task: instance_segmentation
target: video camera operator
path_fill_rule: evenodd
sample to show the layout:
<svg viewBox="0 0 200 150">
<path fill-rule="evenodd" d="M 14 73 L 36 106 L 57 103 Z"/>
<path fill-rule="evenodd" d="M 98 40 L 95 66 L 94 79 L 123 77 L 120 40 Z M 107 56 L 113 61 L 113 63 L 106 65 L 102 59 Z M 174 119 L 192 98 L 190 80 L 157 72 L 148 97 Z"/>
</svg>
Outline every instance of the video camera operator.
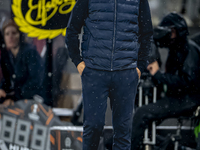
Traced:
<svg viewBox="0 0 200 150">
<path fill-rule="evenodd" d="M 167 84 L 167 90 L 166 97 L 159 100 L 155 103 L 151 103 L 147 105 L 141 107 L 137 109 L 135 114 L 133 118 L 132 133 L 132 150 L 138 150 L 142 141 L 145 130 L 151 122 L 161 120 L 168 118 L 178 118 L 179 116 L 183 116 L 190 113 L 192 114 L 200 103 L 200 68 L 199 70 L 200 62 L 200 50 L 195 44 L 195 43 L 187 39 L 188 31 L 187 25 L 184 19 L 179 15 L 175 13 L 171 13 L 165 16 L 159 25 L 154 31 L 154 38 L 155 42 L 158 47 L 165 47 L 169 49 L 169 52 L 166 64 L 166 69 L 163 75 L 159 70 L 159 66 L 157 61 L 150 64 L 147 68 L 152 76 L 156 84 Z"/>
</svg>

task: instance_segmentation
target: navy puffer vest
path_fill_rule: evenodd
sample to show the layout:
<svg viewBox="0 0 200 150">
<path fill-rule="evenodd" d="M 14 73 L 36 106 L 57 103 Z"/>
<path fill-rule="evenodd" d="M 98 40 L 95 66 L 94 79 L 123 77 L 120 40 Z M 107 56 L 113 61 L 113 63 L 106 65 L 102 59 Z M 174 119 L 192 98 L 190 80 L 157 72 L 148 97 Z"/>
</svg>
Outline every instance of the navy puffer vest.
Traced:
<svg viewBox="0 0 200 150">
<path fill-rule="evenodd" d="M 82 56 L 84 61 L 88 67 L 96 69 L 107 70 L 111 71 L 118 70 L 133 68 L 137 67 L 137 61 L 139 45 L 138 44 L 138 29 L 139 31 L 138 22 L 139 8 L 140 0 L 89 0 L 89 10 L 87 19 L 85 21 L 84 32 L 82 44 Z"/>
</svg>

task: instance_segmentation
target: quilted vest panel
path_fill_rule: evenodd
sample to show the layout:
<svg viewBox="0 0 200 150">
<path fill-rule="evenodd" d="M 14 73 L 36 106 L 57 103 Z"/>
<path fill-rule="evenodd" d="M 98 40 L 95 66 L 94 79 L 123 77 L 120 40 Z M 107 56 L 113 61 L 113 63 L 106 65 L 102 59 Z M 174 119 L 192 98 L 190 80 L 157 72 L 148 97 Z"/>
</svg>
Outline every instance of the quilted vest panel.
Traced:
<svg viewBox="0 0 200 150">
<path fill-rule="evenodd" d="M 138 40 L 138 22 L 139 6 L 140 0 L 89 0 L 89 10 L 87 19 L 85 21 L 84 31 L 82 45 L 82 53 L 83 59 L 88 67 L 96 69 L 113 71 L 114 70 L 119 70 L 133 68 L 137 67 L 138 47 L 139 49 Z"/>
</svg>

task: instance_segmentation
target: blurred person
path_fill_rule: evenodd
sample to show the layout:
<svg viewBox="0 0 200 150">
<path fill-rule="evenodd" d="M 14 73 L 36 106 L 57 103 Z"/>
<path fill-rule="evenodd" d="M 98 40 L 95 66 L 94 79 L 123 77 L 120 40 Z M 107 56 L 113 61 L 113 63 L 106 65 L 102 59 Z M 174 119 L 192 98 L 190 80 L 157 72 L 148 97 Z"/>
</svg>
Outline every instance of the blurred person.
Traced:
<svg viewBox="0 0 200 150">
<path fill-rule="evenodd" d="M 84 129 L 83 134 L 83 150 L 97 150 L 105 121 L 105 115 L 107 104 L 107 99 L 109 96 L 111 105 L 113 126 L 114 130 L 113 143 L 113 150 L 130 150 L 131 146 L 130 134 L 134 102 L 137 89 L 137 85 L 141 74 L 147 66 L 152 34 L 152 25 L 148 0 L 128 0 L 124 1 L 92 0 L 78 0 L 72 12 L 67 29 L 66 39 L 66 43 L 68 47 L 69 54 L 77 68 L 82 80 L 83 100 L 84 117 L 83 124 Z M 82 45 L 82 55 L 80 55 L 78 35 L 81 31 L 82 26 L 84 26 L 84 31 Z"/>
<path fill-rule="evenodd" d="M 54 65 L 53 69 L 54 67 L 53 74 L 53 100 L 54 98 L 53 103 L 53 107 L 57 107 L 59 106 L 58 104 L 58 100 L 60 96 L 64 94 L 64 90 L 61 88 L 61 84 L 63 76 L 64 70 L 67 65 L 67 61 L 69 57 L 68 53 L 68 49 L 65 47 L 59 47 L 54 57 Z"/>
<path fill-rule="evenodd" d="M 22 99 L 33 99 L 33 96 L 37 94 L 38 95 L 42 96 L 43 95 L 42 90 L 42 85 L 41 85 L 43 78 L 44 68 L 43 63 L 40 56 L 37 51 L 33 46 L 26 43 L 23 40 L 22 34 L 20 32 L 18 27 L 13 20 L 8 20 L 10 21 L 5 22 L 3 26 L 2 32 L 4 39 L 5 43 L 5 47 L 2 51 L 1 56 L 1 65 L 4 79 L 1 84 L 0 93 L 1 103 L 2 103 L 7 106 L 13 104 L 14 104 L 14 100 L 15 101 Z"/>
<path fill-rule="evenodd" d="M 166 64 L 166 69 L 165 73 L 162 73 L 158 70 L 160 69 L 157 61 L 149 64 L 147 68 L 152 76 L 155 84 L 167 84 L 167 90 L 166 97 L 159 100 L 155 103 L 148 104 L 137 109 L 135 114 L 134 114 L 132 127 L 132 150 L 140 149 L 140 145 L 143 140 L 144 132 L 148 125 L 154 121 L 159 121 L 168 118 L 178 118 L 178 117 L 190 114 L 192 115 L 200 103 L 200 67 L 200 50 L 193 41 L 187 40 L 188 30 L 187 25 L 184 19 L 179 14 L 171 13 L 165 16 L 159 25 L 154 31 L 154 39 L 157 46 L 161 47 L 165 47 L 169 49 L 168 57 Z"/>
</svg>

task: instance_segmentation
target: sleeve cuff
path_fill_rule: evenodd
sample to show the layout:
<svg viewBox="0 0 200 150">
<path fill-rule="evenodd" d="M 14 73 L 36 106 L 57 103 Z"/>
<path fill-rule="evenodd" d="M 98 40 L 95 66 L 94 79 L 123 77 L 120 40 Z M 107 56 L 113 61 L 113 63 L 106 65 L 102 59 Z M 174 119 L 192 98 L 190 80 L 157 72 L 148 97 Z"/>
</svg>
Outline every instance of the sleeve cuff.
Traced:
<svg viewBox="0 0 200 150">
<path fill-rule="evenodd" d="M 82 58 L 78 58 L 80 59 L 73 60 L 73 63 L 75 64 L 76 68 L 80 62 L 81 63 L 83 61 Z"/>
<path fill-rule="evenodd" d="M 154 76 L 154 78 L 159 79 L 161 77 L 162 73 L 159 71 L 157 71 Z"/>
<path fill-rule="evenodd" d="M 162 73 L 159 71 L 157 71 L 155 75 L 152 77 L 157 80 L 158 84 L 162 83 L 161 82 L 160 80 L 162 76 Z"/>
<path fill-rule="evenodd" d="M 140 70 L 141 74 L 143 73 L 145 69 L 143 68 L 145 67 L 140 66 L 136 67 Z"/>
</svg>

